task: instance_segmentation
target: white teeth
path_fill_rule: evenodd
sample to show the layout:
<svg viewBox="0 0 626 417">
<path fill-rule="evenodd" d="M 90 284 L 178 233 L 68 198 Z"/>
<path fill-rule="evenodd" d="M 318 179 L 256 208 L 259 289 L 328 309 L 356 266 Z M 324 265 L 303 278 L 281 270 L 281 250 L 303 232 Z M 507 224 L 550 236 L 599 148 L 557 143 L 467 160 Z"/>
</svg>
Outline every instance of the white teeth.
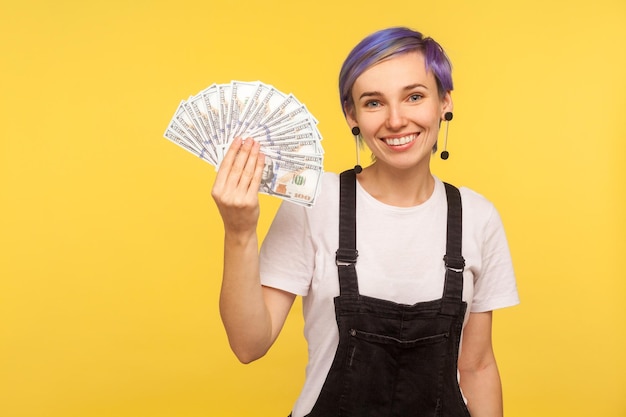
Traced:
<svg viewBox="0 0 626 417">
<path fill-rule="evenodd" d="M 398 138 L 386 139 L 383 140 L 389 145 L 392 146 L 397 146 L 406 144 L 416 139 L 417 135 L 413 134 Z"/>
</svg>

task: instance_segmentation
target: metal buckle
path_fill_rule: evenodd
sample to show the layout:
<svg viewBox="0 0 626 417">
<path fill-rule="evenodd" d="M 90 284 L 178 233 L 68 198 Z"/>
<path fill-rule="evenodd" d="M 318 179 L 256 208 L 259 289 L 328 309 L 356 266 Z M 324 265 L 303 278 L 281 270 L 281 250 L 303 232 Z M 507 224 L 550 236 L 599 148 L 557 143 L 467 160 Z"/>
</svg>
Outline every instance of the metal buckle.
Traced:
<svg viewBox="0 0 626 417">
<path fill-rule="evenodd" d="M 358 255 L 358 251 L 355 249 L 345 249 L 339 248 L 336 252 L 336 266 L 346 266 L 351 265 L 356 263 Z"/>
<path fill-rule="evenodd" d="M 465 263 L 465 261 L 463 257 L 457 257 L 445 255 L 443 259 L 445 264 L 446 269 L 447 269 L 454 272 L 461 273 L 464 271 Z"/>
</svg>

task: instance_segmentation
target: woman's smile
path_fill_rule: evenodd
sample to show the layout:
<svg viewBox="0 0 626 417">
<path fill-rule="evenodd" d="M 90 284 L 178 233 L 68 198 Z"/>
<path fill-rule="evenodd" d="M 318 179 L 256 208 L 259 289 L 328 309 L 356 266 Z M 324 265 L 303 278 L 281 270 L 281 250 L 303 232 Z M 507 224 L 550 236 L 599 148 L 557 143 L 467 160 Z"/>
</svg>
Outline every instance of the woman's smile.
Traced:
<svg viewBox="0 0 626 417">
<path fill-rule="evenodd" d="M 409 144 L 415 141 L 418 137 L 420 133 L 413 133 L 408 135 L 398 136 L 390 136 L 381 138 L 387 145 L 393 147 L 397 147 Z"/>
</svg>

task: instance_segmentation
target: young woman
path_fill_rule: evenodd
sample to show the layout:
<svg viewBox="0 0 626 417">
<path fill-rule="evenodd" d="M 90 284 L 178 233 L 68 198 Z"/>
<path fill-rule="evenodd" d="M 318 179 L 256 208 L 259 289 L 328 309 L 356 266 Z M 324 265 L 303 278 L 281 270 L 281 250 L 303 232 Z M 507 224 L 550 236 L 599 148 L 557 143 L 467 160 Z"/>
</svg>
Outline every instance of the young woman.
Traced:
<svg viewBox="0 0 626 417">
<path fill-rule="evenodd" d="M 339 83 L 341 103 L 349 127 L 368 147 L 374 156 L 372 165 L 340 174 L 324 174 L 322 191 L 313 209 L 282 203 L 259 254 L 256 228 L 259 214 L 257 195 L 264 165 L 257 142 L 235 140 L 220 168 L 212 192 L 225 226 L 224 274 L 220 303 L 222 317 L 233 351 L 244 364 L 262 357 L 274 342 L 297 295 L 302 296 L 309 355 L 305 384 L 293 410 L 293 417 L 374 416 L 503 416 L 501 385 L 491 340 L 492 310 L 518 304 L 516 285 L 506 238 L 499 215 L 493 205 L 477 193 L 447 185 L 431 174 L 430 163 L 442 121 L 449 120 L 453 109 L 451 67 L 445 53 L 435 41 L 407 28 L 390 28 L 372 34 L 358 44 L 343 63 Z"/>
</svg>

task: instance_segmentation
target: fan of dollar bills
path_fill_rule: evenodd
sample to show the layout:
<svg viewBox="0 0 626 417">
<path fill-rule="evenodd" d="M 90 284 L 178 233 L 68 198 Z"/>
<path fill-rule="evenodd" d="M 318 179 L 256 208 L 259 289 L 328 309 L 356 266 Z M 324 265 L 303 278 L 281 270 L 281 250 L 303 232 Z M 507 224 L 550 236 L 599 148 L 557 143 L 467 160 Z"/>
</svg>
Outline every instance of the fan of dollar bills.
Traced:
<svg viewBox="0 0 626 417">
<path fill-rule="evenodd" d="M 259 192 L 280 197 L 288 201 L 308 206 L 313 205 L 319 191 L 323 167 L 323 149 L 320 143 L 322 138 L 317 128 L 317 121 L 309 112 L 306 107 L 291 94 L 284 94 L 270 85 L 259 82 L 233 81 L 227 84 L 214 84 L 180 103 L 164 134 L 165 137 L 193 154 L 218 168 L 233 139 L 237 137 L 253 139 L 261 144 L 261 152 L 265 154 L 265 167 Z"/>
</svg>

